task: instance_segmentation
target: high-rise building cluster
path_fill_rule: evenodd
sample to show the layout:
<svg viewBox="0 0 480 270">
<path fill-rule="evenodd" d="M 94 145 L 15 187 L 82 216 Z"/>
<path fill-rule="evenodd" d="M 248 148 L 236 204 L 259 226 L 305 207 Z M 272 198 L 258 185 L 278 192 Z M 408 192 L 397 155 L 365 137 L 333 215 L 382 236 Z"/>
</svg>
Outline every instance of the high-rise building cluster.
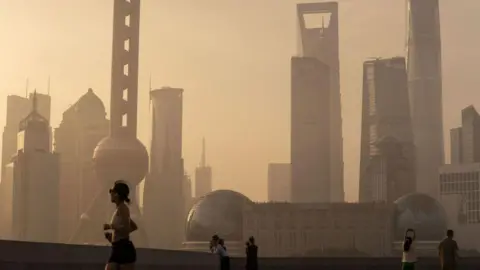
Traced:
<svg viewBox="0 0 480 270">
<path fill-rule="evenodd" d="M 378 58 L 367 59 L 363 65 L 363 76 L 359 184 L 359 202 L 379 201 L 393 202 L 404 195 L 414 192 L 424 193 L 438 199 L 438 168 L 444 164 L 442 117 L 441 48 L 438 0 L 407 0 L 407 45 L 404 57 Z M 335 2 L 298 4 L 296 13 L 299 26 L 300 54 L 291 59 L 291 134 L 290 185 L 284 185 L 280 176 L 272 177 L 269 169 L 269 191 L 277 190 L 281 193 L 288 189 L 291 195 L 289 199 L 292 203 L 344 202 L 343 149 L 339 53 L 339 5 Z"/>
<path fill-rule="evenodd" d="M 137 139 L 137 118 L 140 0 L 116 0 L 114 5 L 110 120 L 102 100 L 90 89 L 65 111 L 60 125 L 52 132 L 50 125 L 50 96 L 34 92 L 27 97 L 11 96 L 7 97 L 7 120 L 3 135 L 0 222 L 0 237 L 18 240 L 83 244 L 105 244 L 99 229 L 110 217 L 113 207 L 107 199 L 109 189 L 115 181 L 124 180 L 131 188 L 131 216 L 139 225 L 139 231 L 133 235 L 136 245 L 151 248 L 206 250 L 211 234 L 223 234 L 232 254 L 243 253 L 244 237 L 256 235 L 265 256 L 317 255 L 340 250 L 347 251 L 356 256 L 360 251 L 379 256 L 390 254 L 406 228 L 417 228 L 425 251 L 442 236 L 449 220 L 455 220 L 452 226 L 480 223 L 480 116 L 472 105 L 462 110 L 462 126 L 451 130 L 451 164 L 444 165 L 440 23 L 438 0 L 407 0 L 407 46 L 404 56 L 365 59 L 363 66 L 362 96 L 359 180 L 359 204 L 345 203 L 340 75 L 339 4 L 335 2 L 307 3 L 298 4 L 296 10 L 299 38 L 299 54 L 291 58 L 291 127 L 290 162 L 268 164 L 268 203 L 254 203 L 242 194 L 228 190 L 212 191 L 212 168 L 207 164 L 205 139 L 203 139 L 200 163 L 195 171 L 194 196 L 190 176 L 185 172 L 183 154 L 183 89 L 170 87 L 150 89 L 151 113 L 151 141 L 148 149 Z M 375 237 L 379 240 L 370 245 Z"/>
<path fill-rule="evenodd" d="M 106 240 L 101 232 L 102 224 L 110 220 L 114 207 L 108 199 L 108 191 L 116 181 L 124 181 L 130 186 L 131 216 L 139 225 L 139 232 L 133 236 L 137 246 L 156 248 L 180 248 L 183 241 L 185 219 L 193 200 L 190 177 L 185 173 L 182 154 L 183 89 L 166 87 L 150 91 L 152 107 L 152 139 L 149 152 L 137 138 L 137 107 L 140 0 L 119 0 L 114 2 L 110 120 L 106 118 L 106 109 L 101 99 L 90 89 L 63 113 L 62 121 L 52 134 L 50 123 L 51 96 L 34 92 L 27 97 L 7 96 L 7 120 L 3 135 L 1 194 L 0 220 L 0 238 L 26 241 L 70 243 L 75 244 L 105 244 Z M 206 172 L 200 173 L 201 191 L 205 193 L 211 192 L 211 169 L 203 160 L 201 167 Z M 144 179 L 143 200 L 139 202 L 137 188 Z"/>
</svg>

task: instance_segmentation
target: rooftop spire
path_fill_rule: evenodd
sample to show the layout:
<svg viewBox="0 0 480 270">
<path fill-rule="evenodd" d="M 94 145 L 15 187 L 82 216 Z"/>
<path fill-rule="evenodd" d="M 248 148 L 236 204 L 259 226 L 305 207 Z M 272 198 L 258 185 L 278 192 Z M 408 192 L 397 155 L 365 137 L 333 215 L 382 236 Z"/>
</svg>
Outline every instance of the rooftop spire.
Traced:
<svg viewBox="0 0 480 270">
<path fill-rule="evenodd" d="M 33 95 L 32 104 L 33 102 L 32 106 L 33 105 L 32 111 L 36 113 L 38 113 L 38 106 L 37 93 L 35 88 Z"/>
<path fill-rule="evenodd" d="M 205 137 L 203 137 L 202 142 L 202 151 L 201 156 L 200 167 L 206 167 L 206 148 Z"/>
<path fill-rule="evenodd" d="M 48 76 L 47 90 L 47 94 L 50 95 L 50 89 L 51 83 L 50 76 Z"/>
</svg>

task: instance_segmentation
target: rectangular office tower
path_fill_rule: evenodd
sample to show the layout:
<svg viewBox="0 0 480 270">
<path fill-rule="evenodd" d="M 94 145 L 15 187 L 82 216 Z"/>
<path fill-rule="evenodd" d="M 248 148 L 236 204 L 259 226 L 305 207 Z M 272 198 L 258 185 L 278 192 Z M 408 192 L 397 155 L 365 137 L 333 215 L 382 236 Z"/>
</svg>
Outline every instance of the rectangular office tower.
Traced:
<svg viewBox="0 0 480 270">
<path fill-rule="evenodd" d="M 33 93 L 31 93 L 28 98 L 15 95 L 11 95 L 7 96 L 6 124 L 4 128 L 2 147 L 2 177 L 4 174 L 4 168 L 11 160 L 17 151 L 17 135 L 19 131 L 19 125 L 22 119 L 24 119 L 31 111 L 33 99 Z M 50 120 L 51 97 L 48 95 L 34 93 L 37 100 L 38 112 L 41 115 L 48 121 Z"/>
<path fill-rule="evenodd" d="M 58 242 L 59 208 L 59 159 L 58 155 L 50 151 L 51 146 L 50 129 L 48 120 L 37 112 L 36 96 L 34 99 L 33 111 L 24 119 L 19 124 L 17 153 L 6 168 L 5 176 L 1 183 L 4 196 L 2 204 L 7 204 L 2 214 L 5 232 L 11 239 L 24 241 L 45 242 Z"/>
<path fill-rule="evenodd" d="M 330 158 L 330 173 L 329 182 L 328 201 L 335 202 L 344 202 L 344 196 L 343 145 L 341 107 L 340 83 L 339 44 L 338 3 L 334 2 L 323 2 L 319 3 L 303 3 L 297 5 L 297 17 L 300 37 L 299 42 L 299 56 L 315 58 L 329 67 L 329 86 L 327 89 L 329 92 L 329 105 L 330 111 L 328 114 L 330 118 L 328 126 L 322 128 L 329 130 L 330 134 L 329 150 Z M 317 146 L 313 145 L 310 147 L 314 148 Z M 297 179 L 292 179 L 292 181 L 297 181 Z"/>
<path fill-rule="evenodd" d="M 480 163 L 480 116 L 474 106 L 470 105 L 461 111 L 462 122 L 462 126 L 450 130 L 451 142 L 451 164 L 459 164 Z"/>
<path fill-rule="evenodd" d="M 413 134 L 410 115 L 405 58 L 401 57 L 371 60 L 364 63 L 361 138 L 360 176 L 359 197 L 359 202 L 380 201 L 386 201 L 391 202 L 406 194 L 415 191 L 415 182 Z"/>
<path fill-rule="evenodd" d="M 442 85 L 441 62 L 441 46 L 440 29 L 439 0 L 407 0 L 408 19 L 407 36 L 407 66 L 409 89 L 409 94 L 413 129 L 416 149 L 417 171 L 417 191 L 437 197 L 438 190 L 437 185 L 438 169 L 444 162 L 443 120 L 442 111 Z"/>
<path fill-rule="evenodd" d="M 268 166 L 268 202 L 291 202 L 291 163 L 269 163 Z"/>
<path fill-rule="evenodd" d="M 291 202 L 298 203 L 330 202 L 331 168 L 331 142 L 330 123 L 331 119 L 330 100 L 330 68 L 318 59 L 311 57 L 293 57 L 291 61 Z"/>
</svg>

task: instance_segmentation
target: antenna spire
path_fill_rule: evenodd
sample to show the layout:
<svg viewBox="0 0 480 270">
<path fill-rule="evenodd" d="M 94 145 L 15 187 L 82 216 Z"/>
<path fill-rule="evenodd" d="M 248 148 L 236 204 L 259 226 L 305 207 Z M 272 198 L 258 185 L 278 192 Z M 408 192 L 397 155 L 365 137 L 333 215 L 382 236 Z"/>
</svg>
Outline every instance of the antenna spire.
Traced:
<svg viewBox="0 0 480 270">
<path fill-rule="evenodd" d="M 202 151 L 201 158 L 200 167 L 206 167 L 206 148 L 205 137 L 203 137 L 202 142 Z"/>
<path fill-rule="evenodd" d="M 149 82 L 149 91 L 152 91 L 152 76 L 150 73 Z"/>
<path fill-rule="evenodd" d="M 47 90 L 47 94 L 50 95 L 50 87 L 51 85 L 50 76 L 48 76 Z"/>
<path fill-rule="evenodd" d="M 33 95 L 33 112 L 38 112 L 38 106 L 37 101 L 38 103 L 37 97 L 37 93 L 35 88 Z"/>
<path fill-rule="evenodd" d="M 25 96 L 27 98 L 28 98 L 28 94 L 29 84 L 29 79 L 27 76 L 26 81 Z"/>
</svg>

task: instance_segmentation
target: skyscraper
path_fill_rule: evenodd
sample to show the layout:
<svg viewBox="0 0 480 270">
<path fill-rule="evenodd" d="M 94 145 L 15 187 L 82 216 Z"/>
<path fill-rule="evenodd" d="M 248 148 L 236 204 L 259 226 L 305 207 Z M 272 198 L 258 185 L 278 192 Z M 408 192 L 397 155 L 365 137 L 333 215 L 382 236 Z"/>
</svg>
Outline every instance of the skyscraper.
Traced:
<svg viewBox="0 0 480 270">
<path fill-rule="evenodd" d="M 25 241 L 54 242 L 58 242 L 59 202 L 59 160 L 57 154 L 50 152 L 51 132 L 48 120 L 37 112 L 36 94 L 32 96 L 33 102 L 33 109 L 29 115 L 20 123 L 19 130 L 17 155 L 12 159 L 12 166 L 9 166 L 13 171 L 10 175 L 13 179 L 5 179 L 6 185 L 12 188 L 10 191 L 3 190 L 3 192 L 8 192 L 13 194 L 11 198 L 11 233 L 12 239 Z"/>
<path fill-rule="evenodd" d="M 68 242 L 79 222 L 81 214 L 86 212 L 92 200 L 92 194 L 96 194 L 102 187 L 102 183 L 96 179 L 95 173 L 93 167 L 92 158 L 94 150 L 99 141 L 107 136 L 109 131 L 109 122 L 106 118 L 106 110 L 104 104 L 91 88 L 63 113 L 63 117 L 59 127 L 55 129 L 55 152 L 60 153 L 60 198 L 61 202 L 60 209 L 60 225 L 59 230 L 61 242 Z M 71 190 L 77 190 L 73 194 Z"/>
<path fill-rule="evenodd" d="M 438 169 L 444 162 L 444 153 L 442 103 L 441 45 L 440 33 L 439 0 L 407 0 L 408 19 L 407 38 L 407 69 L 409 89 L 409 95 L 416 152 L 417 168 L 417 191 L 434 196 L 438 193 L 437 189 Z"/>
<path fill-rule="evenodd" d="M 415 182 L 413 134 L 410 113 L 405 58 L 401 57 L 371 60 L 364 62 L 363 75 L 363 91 L 362 114 L 360 171 L 359 202 L 375 201 L 393 201 L 403 195 L 415 191 Z M 394 167 L 399 165 L 400 159 L 402 162 L 401 167 Z M 402 175 L 397 174 L 402 170 Z"/>
<path fill-rule="evenodd" d="M 472 104 L 462 110 L 461 114 L 462 116 L 462 123 L 461 127 L 451 129 L 450 136 L 451 134 L 451 164 L 457 164 L 480 163 L 480 116 Z"/>
<path fill-rule="evenodd" d="M 330 119 L 328 128 L 330 132 L 330 158 L 329 197 L 328 201 L 339 202 L 344 201 L 343 141 L 342 130 L 341 101 L 340 87 L 339 40 L 338 7 L 338 3 L 334 2 L 324 2 L 322 3 L 306 3 L 297 5 L 297 18 L 299 23 L 300 43 L 300 55 L 306 57 L 313 57 L 327 65 L 329 68 L 329 80 L 330 86 L 328 89 L 329 93 L 330 109 L 329 115 Z M 298 179 L 291 179 L 295 182 Z"/>
<path fill-rule="evenodd" d="M 6 164 L 10 163 L 11 159 L 17 152 L 17 135 L 19 131 L 19 127 L 20 121 L 24 119 L 31 111 L 33 99 L 33 94 L 30 94 L 28 98 L 15 95 L 11 95 L 7 96 L 6 124 L 4 128 L 2 147 L 2 177 L 3 175 L 3 169 Z M 51 96 L 37 93 L 35 95 L 37 100 L 38 112 L 41 115 L 48 121 L 50 120 Z"/>
<path fill-rule="evenodd" d="M 139 208 L 135 190 L 137 186 L 148 173 L 148 154 L 146 148 L 137 138 L 138 65 L 139 57 L 139 34 L 140 12 L 140 0 L 114 0 L 113 5 L 113 28 L 110 103 L 110 135 L 100 141 L 94 151 L 93 160 L 93 167 L 95 171 L 97 180 L 101 181 L 102 187 L 92 201 L 88 209 L 82 216 L 77 230 L 71 239 L 72 243 L 105 243 L 105 238 L 97 233 L 98 227 L 112 214 L 108 209 L 114 210 L 107 206 L 108 201 L 104 197 L 116 181 L 122 181 L 129 185 L 131 202 L 130 207 L 131 216 L 139 226 L 137 234 L 131 235 L 138 246 L 147 247 L 148 241 Z"/>
<path fill-rule="evenodd" d="M 195 197 L 198 198 L 212 191 L 212 168 L 207 165 L 206 158 L 206 149 L 205 138 L 202 141 L 202 151 L 201 160 L 199 165 L 195 171 Z"/>
<path fill-rule="evenodd" d="M 268 202 L 291 202 L 291 163 L 270 163 L 268 166 Z"/>
<path fill-rule="evenodd" d="M 330 100 L 330 68 L 318 59 L 311 57 L 293 57 L 291 61 L 291 199 L 293 203 L 330 202 L 331 168 L 330 141 L 331 133 L 329 129 L 331 119 Z"/>
<path fill-rule="evenodd" d="M 143 211 L 150 238 L 151 248 L 162 248 L 173 249 L 181 247 L 183 241 L 185 216 L 184 175 L 184 168 L 182 154 L 183 91 L 183 89 L 166 87 L 151 91 L 152 111 L 152 137 L 150 153 L 150 170 L 145 181 L 144 190 Z"/>
</svg>

